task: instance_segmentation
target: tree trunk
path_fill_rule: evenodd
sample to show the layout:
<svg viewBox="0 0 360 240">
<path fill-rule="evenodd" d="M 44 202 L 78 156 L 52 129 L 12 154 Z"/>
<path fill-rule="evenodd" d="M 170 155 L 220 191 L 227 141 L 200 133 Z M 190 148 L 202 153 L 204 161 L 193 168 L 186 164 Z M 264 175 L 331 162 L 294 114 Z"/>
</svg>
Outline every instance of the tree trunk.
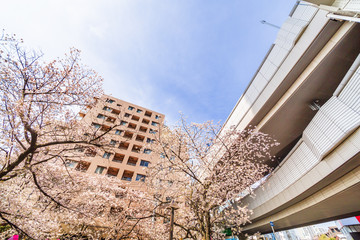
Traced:
<svg viewBox="0 0 360 240">
<path fill-rule="evenodd" d="M 211 240 L 211 229 L 210 216 L 210 212 L 206 212 L 205 217 L 205 239 L 203 240 Z"/>
</svg>

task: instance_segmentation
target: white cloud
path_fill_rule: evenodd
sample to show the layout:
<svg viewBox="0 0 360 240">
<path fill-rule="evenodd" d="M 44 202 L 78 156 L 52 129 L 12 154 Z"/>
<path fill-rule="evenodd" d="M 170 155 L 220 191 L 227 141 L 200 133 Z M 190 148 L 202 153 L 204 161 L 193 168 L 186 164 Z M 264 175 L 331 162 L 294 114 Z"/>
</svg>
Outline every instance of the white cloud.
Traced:
<svg viewBox="0 0 360 240">
<path fill-rule="evenodd" d="M 237 1 L 222 2 L 193 0 L 189 1 L 179 0 L 67 0 L 39 0 L 35 1 L 21 0 L 12 0 L 2 4 L 0 12 L 0 27 L 23 38 L 28 45 L 35 48 L 41 48 L 48 58 L 61 57 L 71 47 L 76 47 L 82 50 L 83 62 L 98 71 L 105 79 L 105 90 L 114 96 L 164 113 L 172 123 L 177 118 L 179 109 L 199 122 L 208 118 L 227 119 L 223 111 L 229 112 L 242 92 L 237 92 L 234 86 L 246 85 L 248 78 L 240 79 L 239 75 L 247 71 L 228 70 L 237 67 L 241 68 L 243 61 L 258 64 L 264 56 L 253 53 L 250 57 L 248 50 L 252 42 L 259 43 L 266 40 L 256 38 L 249 29 L 254 27 L 250 21 L 258 14 L 265 18 L 267 10 L 243 11 L 245 4 Z M 257 3 L 246 4 L 260 6 L 268 4 L 266 0 L 262 0 Z M 276 0 L 282 4 L 288 0 Z M 232 93 L 232 102 L 228 102 Z M 212 101 L 217 103 L 215 109 Z M 289 13 L 284 11 L 285 16 Z"/>
</svg>

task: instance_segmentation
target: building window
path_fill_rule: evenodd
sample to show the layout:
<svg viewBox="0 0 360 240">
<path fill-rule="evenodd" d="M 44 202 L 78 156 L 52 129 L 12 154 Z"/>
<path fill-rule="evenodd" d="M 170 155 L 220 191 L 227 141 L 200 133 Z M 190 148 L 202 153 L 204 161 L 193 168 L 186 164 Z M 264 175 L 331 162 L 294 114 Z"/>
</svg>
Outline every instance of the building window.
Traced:
<svg viewBox="0 0 360 240">
<path fill-rule="evenodd" d="M 122 121 L 121 120 L 120 125 L 124 126 L 128 123 L 126 121 Z"/>
<path fill-rule="evenodd" d="M 151 134 L 156 134 L 157 131 L 152 129 L 150 129 L 149 132 Z"/>
<path fill-rule="evenodd" d="M 131 119 L 135 121 L 139 121 L 140 119 L 140 117 L 133 115 Z"/>
<path fill-rule="evenodd" d="M 90 157 L 95 157 L 96 155 L 96 151 L 95 150 L 91 148 L 87 148 L 85 152 L 85 156 Z"/>
<path fill-rule="evenodd" d="M 118 141 L 112 140 L 111 139 L 110 144 L 111 146 L 115 146 L 115 145 L 117 142 Z"/>
<path fill-rule="evenodd" d="M 118 108 L 119 107 L 123 106 L 121 104 L 117 104 Z"/>
<path fill-rule="evenodd" d="M 147 129 L 146 127 L 140 126 L 139 131 L 146 133 Z"/>
<path fill-rule="evenodd" d="M 123 173 L 123 175 L 121 179 L 127 181 L 131 181 L 133 176 L 134 172 L 125 170 Z"/>
<path fill-rule="evenodd" d="M 146 111 L 145 114 L 145 116 L 151 117 L 152 113 L 153 112 Z"/>
<path fill-rule="evenodd" d="M 124 131 L 122 130 L 115 130 L 115 134 L 118 135 L 119 135 Z"/>
<path fill-rule="evenodd" d="M 128 113 L 125 113 L 124 116 L 125 117 L 129 117 L 132 116 Z"/>
<path fill-rule="evenodd" d="M 128 149 L 129 145 L 129 143 L 125 142 L 121 142 L 119 145 L 119 149 L 126 150 Z"/>
<path fill-rule="evenodd" d="M 83 172 L 86 172 L 88 169 L 90 165 L 90 164 L 89 162 L 81 161 L 77 164 L 77 165 L 75 169 L 76 170 Z"/>
<path fill-rule="evenodd" d="M 73 168 L 77 165 L 77 162 L 76 161 L 72 161 L 70 160 L 66 162 L 66 167 Z"/>
<path fill-rule="evenodd" d="M 97 118 L 101 119 L 105 119 L 105 116 L 101 114 L 98 114 Z"/>
<path fill-rule="evenodd" d="M 109 116 L 106 120 L 107 122 L 114 123 L 116 120 L 116 118 L 110 117 Z"/>
<path fill-rule="evenodd" d="M 143 142 L 145 138 L 145 137 L 141 135 L 137 135 L 135 140 L 141 142 Z"/>
<path fill-rule="evenodd" d="M 122 163 L 125 157 L 125 155 L 123 154 L 116 153 L 112 161 Z"/>
<path fill-rule="evenodd" d="M 136 179 L 136 181 L 140 181 L 145 182 L 145 180 L 146 176 L 141 174 L 137 174 Z"/>
<path fill-rule="evenodd" d="M 139 109 L 137 109 L 137 113 L 142 113 L 143 110 Z"/>
<path fill-rule="evenodd" d="M 137 145 L 133 145 L 132 151 L 138 153 L 140 153 L 140 149 L 141 151 L 142 146 Z"/>
<path fill-rule="evenodd" d="M 106 152 L 103 154 L 103 158 L 108 159 L 110 158 L 111 154 L 112 153 Z"/>
<path fill-rule="evenodd" d="M 130 106 L 129 105 L 128 110 L 134 110 L 134 107 Z"/>
<path fill-rule="evenodd" d="M 160 117 L 161 116 L 157 115 L 156 114 L 155 119 L 160 119 Z"/>
<path fill-rule="evenodd" d="M 164 159 L 165 157 L 165 155 L 166 154 L 162 153 L 159 155 L 161 156 L 159 157 Z"/>
<path fill-rule="evenodd" d="M 138 159 L 138 158 L 130 156 L 128 159 L 127 165 L 136 166 Z"/>
<path fill-rule="evenodd" d="M 131 132 L 126 131 L 124 134 L 124 137 L 128 139 L 132 139 L 132 138 L 134 134 Z"/>
<path fill-rule="evenodd" d="M 147 138 L 147 141 L 145 142 L 150 143 L 154 143 L 155 140 L 150 138 Z"/>
<path fill-rule="evenodd" d="M 97 129 L 98 129 L 102 126 L 101 125 L 96 123 L 92 123 L 93 126 Z"/>
<path fill-rule="evenodd" d="M 110 99 L 106 99 L 106 102 L 111 103 L 116 102 L 114 100 Z"/>
<path fill-rule="evenodd" d="M 117 115 L 119 115 L 121 111 L 120 110 L 112 109 L 111 113 Z"/>
<path fill-rule="evenodd" d="M 147 167 L 149 166 L 150 162 L 149 161 L 141 160 L 140 165 L 140 166 Z"/>
<path fill-rule="evenodd" d="M 119 171 L 119 170 L 118 168 L 110 167 L 109 167 L 107 172 L 106 175 L 112 177 L 116 177 L 118 175 Z"/>
<path fill-rule="evenodd" d="M 100 174 L 102 174 L 105 168 L 106 167 L 98 166 L 97 167 L 95 171 L 95 173 Z"/>
<path fill-rule="evenodd" d="M 107 111 L 111 111 L 112 109 L 106 106 L 102 108 L 104 109 L 103 110 Z"/>
<path fill-rule="evenodd" d="M 158 126 L 158 123 L 156 122 L 152 122 L 151 125 L 154 126 Z"/>
<path fill-rule="evenodd" d="M 99 130 L 104 131 L 110 131 L 111 127 L 106 125 L 102 125 L 101 129 Z"/>
<path fill-rule="evenodd" d="M 149 124 L 150 121 L 146 119 L 144 119 L 143 118 L 142 123 L 147 124 Z"/>
<path fill-rule="evenodd" d="M 143 153 L 144 152 L 145 154 L 149 154 L 153 151 L 150 149 L 144 149 Z"/>
</svg>

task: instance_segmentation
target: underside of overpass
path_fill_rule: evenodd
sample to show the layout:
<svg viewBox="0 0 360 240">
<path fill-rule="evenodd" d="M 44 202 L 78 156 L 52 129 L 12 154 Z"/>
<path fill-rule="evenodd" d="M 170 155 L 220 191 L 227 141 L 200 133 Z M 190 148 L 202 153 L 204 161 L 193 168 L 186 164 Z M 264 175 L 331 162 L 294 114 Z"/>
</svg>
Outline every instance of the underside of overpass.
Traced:
<svg viewBox="0 0 360 240">
<path fill-rule="evenodd" d="M 330 40 L 329 33 L 333 35 L 342 31 L 344 24 L 330 22 L 324 29 L 327 33 L 322 46 L 317 45 L 316 54 L 303 59 L 301 64 L 292 70 L 282 84 L 272 95 L 269 100 L 252 120 L 251 125 L 257 125 L 259 130 L 271 135 L 280 142 L 280 146 L 274 149 L 272 154 L 277 156 L 277 161 L 267 163 L 275 168 L 292 150 L 302 136 L 305 129 L 314 117 L 317 112 L 312 110 L 309 105 L 316 100 L 320 106 L 329 100 L 360 52 L 360 24 L 354 24 L 332 45 L 325 42 Z M 251 218 L 252 223 L 245 226 L 243 230 L 247 233 L 261 232 L 266 233 L 271 231 L 269 222 L 274 221 L 276 230 L 284 230 L 346 217 L 360 213 L 360 155 L 359 153 L 334 170 L 328 175 L 308 189 L 275 209 L 264 211 L 264 214 L 256 214 Z M 295 84 L 297 88 L 291 89 Z M 359 129 L 354 132 L 359 133 Z"/>
<path fill-rule="evenodd" d="M 272 136 L 281 144 L 272 149 L 272 155 L 277 157 L 277 161 L 268 161 L 268 164 L 273 167 L 277 166 L 291 150 L 301 136 L 304 130 L 316 113 L 316 111 L 311 110 L 309 106 L 314 100 L 318 100 L 318 104 L 322 105 L 330 98 L 341 81 L 360 52 L 360 24 L 355 24 L 342 38 L 304 79 L 291 96 L 287 97 L 283 104 L 274 113 L 268 114 L 271 110 L 284 95 L 308 66 L 314 58 L 324 47 L 332 35 L 338 30 L 341 25 L 339 22 L 330 21 L 314 41 L 314 42 L 295 67 L 282 82 L 256 116 L 252 120 L 249 125 L 254 126 L 258 126 L 259 130 Z M 264 121 L 262 121 L 267 115 L 271 115 Z"/>
<path fill-rule="evenodd" d="M 274 222 L 276 230 L 284 230 L 340 218 L 360 213 L 360 50 L 360 23 L 331 16 L 342 11 L 347 11 L 351 8 L 358 9 L 357 0 L 340 0 L 338 1 L 319 1 L 329 5 L 316 7 L 312 4 L 295 4 L 294 9 L 280 29 L 277 38 L 245 91 L 230 114 L 221 131 L 235 127 L 238 131 L 252 126 L 276 139 L 281 144 L 271 150 L 272 159 L 265 159 L 265 163 L 274 169 L 266 179 L 262 186 L 254 189 L 255 197 L 248 195 L 235 204 L 244 205 L 251 209 L 250 223 L 242 227 L 245 233 L 271 232 L 269 221 Z M 330 5 L 335 3 L 339 11 L 331 12 L 336 7 Z"/>
<path fill-rule="evenodd" d="M 270 221 L 274 222 L 276 231 L 280 231 L 324 222 L 352 216 L 360 214 L 360 152 L 345 164 L 301 195 L 277 209 L 257 219 L 253 219 L 253 224 L 244 227 L 244 232 L 251 234 L 258 232 L 265 233 L 271 232 Z"/>
</svg>

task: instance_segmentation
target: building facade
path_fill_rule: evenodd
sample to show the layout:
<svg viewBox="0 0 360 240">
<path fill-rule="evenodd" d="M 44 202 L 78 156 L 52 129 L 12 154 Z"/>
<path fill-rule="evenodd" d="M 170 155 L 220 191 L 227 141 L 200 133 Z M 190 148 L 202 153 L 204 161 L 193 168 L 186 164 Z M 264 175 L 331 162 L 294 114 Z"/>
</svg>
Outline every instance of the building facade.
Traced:
<svg viewBox="0 0 360 240">
<path fill-rule="evenodd" d="M 88 149 L 84 152 L 85 156 L 81 161 L 69 161 L 68 165 L 78 170 L 89 173 L 106 175 L 106 176 L 119 178 L 133 187 L 141 187 L 141 183 L 146 181 L 146 170 L 158 157 L 153 156 L 151 148 L 149 146 L 154 140 L 159 128 L 164 122 L 164 114 L 109 96 L 104 96 L 96 101 L 95 106 L 87 107 L 80 112 L 81 122 L 99 134 L 107 132 L 105 137 L 109 140 L 104 149 L 100 151 L 92 151 Z"/>
<path fill-rule="evenodd" d="M 359 240 L 360 238 L 360 216 L 355 216 L 349 218 L 343 219 L 336 221 L 339 228 L 341 232 L 345 235 L 347 239 L 352 240 Z"/>
<path fill-rule="evenodd" d="M 275 169 L 269 177 L 263 187 L 255 190 L 256 198 L 245 196 L 239 204 L 246 204 L 253 212 L 250 223 L 243 227 L 246 233 L 254 233 L 258 231 L 265 233 L 271 231 L 269 222 L 273 222 L 276 230 L 285 230 L 355 215 L 360 211 L 360 132 L 360 25 L 356 14 L 360 12 L 359 0 L 341 1 L 327 1 L 297 1 L 288 18 L 282 26 L 274 43 L 245 91 L 224 124 L 223 130 L 234 127 L 240 131 L 254 125 L 257 130 L 273 136 L 281 144 L 271 150 L 275 159 L 269 159 L 266 163 Z M 341 16 L 354 16 L 349 20 Z M 333 8 L 325 8 L 325 4 Z"/>
</svg>

